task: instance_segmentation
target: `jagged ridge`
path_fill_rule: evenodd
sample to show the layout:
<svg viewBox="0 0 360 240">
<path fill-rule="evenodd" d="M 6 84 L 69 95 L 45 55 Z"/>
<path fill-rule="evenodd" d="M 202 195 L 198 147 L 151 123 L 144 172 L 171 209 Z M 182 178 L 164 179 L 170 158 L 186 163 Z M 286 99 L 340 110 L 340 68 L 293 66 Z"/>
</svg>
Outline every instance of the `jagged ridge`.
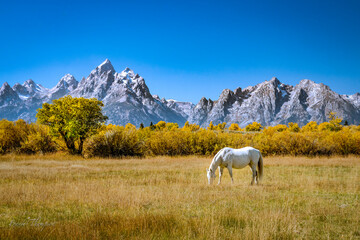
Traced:
<svg viewBox="0 0 360 240">
<path fill-rule="evenodd" d="M 161 120 L 169 122 L 176 122 L 180 125 L 184 124 L 188 116 L 190 104 L 172 101 L 168 102 L 164 99 L 160 101 L 152 96 L 144 80 L 140 75 L 136 74 L 129 68 L 117 73 L 110 61 L 107 59 L 92 71 L 87 78 L 83 78 L 79 83 L 71 74 L 67 74 L 59 80 L 58 84 L 52 89 L 47 89 L 36 83 L 32 80 L 28 80 L 22 85 L 16 83 L 12 89 L 6 82 L 2 87 L 0 93 L 0 107 L 1 111 L 0 118 L 6 118 L 10 120 L 14 120 L 21 118 L 30 121 L 35 121 L 36 109 L 40 108 L 42 103 L 51 101 L 67 95 L 71 95 L 75 97 L 96 98 L 104 102 L 104 114 L 109 117 L 109 123 L 124 125 L 130 123 L 139 126 L 141 122 L 148 126 L 151 122 L 155 123 Z"/>
<path fill-rule="evenodd" d="M 206 127 L 212 120 L 215 125 L 221 122 L 238 123 L 242 128 L 254 121 L 267 125 L 286 124 L 290 122 L 296 122 L 303 125 L 310 121 L 322 122 L 327 120 L 327 116 L 330 111 L 336 112 L 351 124 L 359 124 L 360 118 L 360 94 L 348 95 L 340 95 L 332 91 L 328 86 L 305 79 L 295 86 L 283 84 L 276 78 L 244 89 L 238 88 L 233 91 L 227 89 L 223 90 L 218 100 L 214 101 L 203 97 L 197 105 L 187 102 L 180 102 L 172 99 L 167 100 L 156 95 L 152 95 L 146 84 L 144 79 L 129 68 L 125 68 L 122 72 L 116 72 L 110 61 L 107 59 L 92 71 L 87 78 L 83 78 L 79 83 L 70 73 L 61 78 L 55 87 L 48 89 L 30 79 L 22 84 L 15 84 L 12 89 L 6 82 L 0 89 L 0 118 L 6 118 L 10 120 L 15 120 L 20 118 L 30 121 L 35 121 L 36 110 L 45 102 L 50 102 L 55 99 L 68 95 L 76 97 L 96 98 L 104 102 L 104 112 L 109 118 L 109 123 L 124 125 L 129 122 L 138 126 L 142 123 L 146 125 L 160 121 L 175 122 L 181 126 L 187 121 Z"/>
<path fill-rule="evenodd" d="M 209 125 L 211 120 L 215 125 L 222 122 L 233 123 L 238 123 L 240 127 L 244 127 L 249 124 L 255 121 L 260 123 L 265 126 L 281 124 L 287 124 L 290 122 L 295 122 L 302 126 L 311 121 L 316 121 L 320 123 L 328 120 L 327 117 L 330 111 L 338 112 L 337 114 L 352 124 L 359 124 L 360 118 L 360 111 L 359 106 L 360 100 L 360 94 L 348 95 L 340 95 L 334 92 L 327 86 L 323 84 L 318 84 L 308 79 L 302 80 L 297 86 L 292 86 L 281 83 L 277 78 L 273 78 L 269 81 L 266 81 L 255 86 L 248 87 L 243 90 L 238 87 L 234 92 L 228 89 L 223 90 L 218 100 L 214 101 L 208 99 L 202 98 L 199 103 L 195 106 L 189 118 L 189 122 L 198 124 L 204 127 Z"/>
</svg>

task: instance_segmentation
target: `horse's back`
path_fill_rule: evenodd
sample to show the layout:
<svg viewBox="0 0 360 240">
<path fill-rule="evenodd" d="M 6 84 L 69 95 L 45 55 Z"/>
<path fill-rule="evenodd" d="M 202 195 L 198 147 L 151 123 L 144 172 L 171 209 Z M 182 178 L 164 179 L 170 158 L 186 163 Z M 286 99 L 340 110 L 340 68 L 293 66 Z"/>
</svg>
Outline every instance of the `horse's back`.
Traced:
<svg viewBox="0 0 360 240">
<path fill-rule="evenodd" d="M 242 168 L 248 165 L 250 161 L 249 155 L 246 150 L 245 152 L 244 150 L 240 151 L 242 149 L 235 149 L 227 147 L 220 150 L 219 153 L 221 155 L 222 159 L 222 165 L 226 167 L 227 166 L 230 164 L 235 168 Z"/>
<path fill-rule="evenodd" d="M 245 148 L 236 149 L 232 149 L 236 154 L 241 155 L 259 155 L 260 153 L 260 151 L 259 150 L 252 147 L 243 147 Z"/>
<path fill-rule="evenodd" d="M 260 151 L 259 150 L 252 147 L 245 147 L 241 149 L 244 149 L 244 151 L 248 152 L 249 156 L 250 156 L 252 161 L 257 162 L 261 155 Z"/>
<path fill-rule="evenodd" d="M 225 161 L 226 162 L 227 162 L 231 161 L 234 168 L 242 168 L 252 163 L 257 164 L 258 161 L 260 156 L 260 151 L 252 147 L 246 147 L 239 149 L 235 149 L 226 147 L 221 150 L 221 154 L 222 154 Z"/>
</svg>

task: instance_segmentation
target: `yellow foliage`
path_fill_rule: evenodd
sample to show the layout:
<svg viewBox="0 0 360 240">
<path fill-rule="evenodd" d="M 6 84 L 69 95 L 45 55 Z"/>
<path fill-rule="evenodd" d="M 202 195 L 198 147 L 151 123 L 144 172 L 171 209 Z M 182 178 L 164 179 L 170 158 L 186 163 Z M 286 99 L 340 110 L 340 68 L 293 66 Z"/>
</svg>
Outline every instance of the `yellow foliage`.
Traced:
<svg viewBox="0 0 360 240">
<path fill-rule="evenodd" d="M 166 122 L 164 121 L 159 121 L 155 126 L 156 130 L 161 130 L 165 128 L 166 126 Z"/>
<path fill-rule="evenodd" d="M 286 125 L 280 124 L 279 125 L 266 127 L 264 130 L 264 131 L 269 132 L 280 132 L 287 131 L 288 129 L 288 127 Z"/>
<path fill-rule="evenodd" d="M 337 116 L 336 113 L 337 112 L 330 112 L 328 118 L 329 118 L 330 128 L 331 131 L 339 131 L 343 128 L 342 127 L 341 123 L 343 119 Z"/>
<path fill-rule="evenodd" d="M 0 154 L 8 153 L 13 151 L 21 146 L 21 142 L 24 141 L 25 136 L 24 131 L 20 130 L 21 129 L 19 125 L 17 127 L 15 123 L 4 119 L 0 121 Z"/>
<path fill-rule="evenodd" d="M 268 127 L 261 131 L 262 126 L 255 122 L 246 127 L 247 133 L 241 132 L 238 124 L 231 124 L 228 131 L 223 131 L 227 123 L 222 123 L 215 126 L 211 122 L 208 129 L 201 128 L 197 125 L 186 122 L 183 128 L 179 129 L 178 124 L 161 121 L 154 125 L 154 130 L 149 127 L 138 129 L 133 124 L 127 124 L 126 126 L 104 125 L 99 129 L 98 133 L 89 138 L 84 144 L 84 155 L 88 157 L 96 156 L 101 157 L 110 157 L 156 155 L 169 155 L 173 156 L 184 155 L 214 155 L 224 147 L 240 148 L 247 146 L 252 146 L 259 149 L 263 155 L 300 155 L 311 156 L 360 154 L 360 126 L 347 126 L 336 130 L 334 122 L 326 122 L 319 125 L 315 122 L 310 122 L 300 129 L 297 123 L 289 123 L 289 126 L 283 125 Z M 55 151 L 61 146 L 65 147 L 63 142 L 55 142 L 49 134 L 49 128 L 43 125 L 29 124 L 22 120 L 12 122 L 5 120 L 0 120 L 0 153 L 3 154 L 12 152 L 29 154 Z"/>
<path fill-rule="evenodd" d="M 19 150 L 20 153 L 34 154 L 37 153 L 46 153 L 55 152 L 56 150 L 56 145 L 51 136 L 49 128 L 47 126 L 39 125 L 32 125 L 32 129 L 24 142 L 21 143 L 21 147 Z"/>
<path fill-rule="evenodd" d="M 245 130 L 248 131 L 259 131 L 263 128 L 261 124 L 256 122 L 253 122 L 253 123 L 246 126 Z"/>
<path fill-rule="evenodd" d="M 174 130 L 178 129 L 179 127 L 177 123 L 166 123 L 166 129 L 171 131 Z"/>
<path fill-rule="evenodd" d="M 318 129 L 321 131 L 331 131 L 332 127 L 332 126 L 333 125 L 328 122 L 324 122 L 320 124 L 319 123 Z"/>
<path fill-rule="evenodd" d="M 297 123 L 289 122 L 288 124 L 289 128 L 288 128 L 290 132 L 299 132 L 300 130 L 300 128 Z"/>
<path fill-rule="evenodd" d="M 33 124 L 28 124 L 23 120 L 19 120 L 12 122 L 4 119 L 0 121 L 0 154 L 11 153 L 9 152 L 27 153 L 31 154 L 39 152 L 43 153 L 56 151 L 55 143 L 49 133 L 49 128 L 45 126 L 41 125 Z"/>
<path fill-rule="evenodd" d="M 84 144 L 84 156 L 87 157 L 110 157 L 133 156 L 142 156 L 145 150 L 143 146 L 143 141 L 139 137 L 138 131 L 135 126 L 131 124 L 125 127 L 113 127 L 110 129 L 102 131 L 86 140 Z"/>
<path fill-rule="evenodd" d="M 136 126 L 130 123 L 127 123 L 125 127 L 126 132 L 127 131 L 136 129 Z"/>
<path fill-rule="evenodd" d="M 222 122 L 224 123 L 219 123 L 215 128 L 215 130 L 219 130 L 222 131 L 224 130 L 226 126 L 226 122 Z"/>
<path fill-rule="evenodd" d="M 212 120 L 207 128 L 209 130 L 215 130 L 215 125 L 214 127 Z"/>
<path fill-rule="evenodd" d="M 241 131 L 241 129 L 237 123 L 232 123 L 229 128 L 230 131 Z"/>
<path fill-rule="evenodd" d="M 184 126 L 183 129 L 183 130 L 188 131 L 196 131 L 200 129 L 200 126 L 196 124 L 189 124 L 189 122 L 187 121 Z"/>
<path fill-rule="evenodd" d="M 305 125 L 301 128 L 302 131 L 307 132 L 312 132 L 317 131 L 319 126 L 318 125 L 316 121 L 311 121 Z"/>
</svg>

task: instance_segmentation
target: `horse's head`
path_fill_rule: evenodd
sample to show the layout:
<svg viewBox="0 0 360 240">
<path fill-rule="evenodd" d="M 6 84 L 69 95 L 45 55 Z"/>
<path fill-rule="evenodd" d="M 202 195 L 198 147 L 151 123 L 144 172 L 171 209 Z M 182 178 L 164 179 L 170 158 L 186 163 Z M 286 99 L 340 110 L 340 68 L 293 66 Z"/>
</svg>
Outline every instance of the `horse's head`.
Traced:
<svg viewBox="0 0 360 240">
<path fill-rule="evenodd" d="M 212 184 L 216 177 L 215 172 L 214 173 L 212 169 L 208 170 L 210 169 L 206 169 L 207 173 L 208 183 L 211 184 Z"/>
</svg>

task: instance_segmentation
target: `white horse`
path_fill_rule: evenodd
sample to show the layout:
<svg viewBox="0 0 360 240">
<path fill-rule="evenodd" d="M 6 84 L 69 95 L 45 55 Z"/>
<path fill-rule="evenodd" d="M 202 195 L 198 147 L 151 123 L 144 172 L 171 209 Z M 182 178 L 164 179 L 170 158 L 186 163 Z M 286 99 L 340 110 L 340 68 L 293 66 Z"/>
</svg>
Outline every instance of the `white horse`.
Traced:
<svg viewBox="0 0 360 240">
<path fill-rule="evenodd" d="M 256 184 L 261 180 L 263 173 L 263 159 L 260 151 L 254 148 L 250 147 L 246 147 L 239 149 L 234 149 L 226 147 L 222 149 L 216 154 L 207 170 L 207 176 L 209 184 L 212 184 L 216 176 L 215 171 L 219 166 L 219 180 L 218 184 L 221 184 L 221 179 L 223 172 L 225 166 L 228 170 L 231 178 L 232 184 L 233 182 L 232 168 L 240 169 L 245 167 L 249 165 L 252 171 L 252 178 L 251 185 L 253 185 L 256 178 Z"/>
</svg>

